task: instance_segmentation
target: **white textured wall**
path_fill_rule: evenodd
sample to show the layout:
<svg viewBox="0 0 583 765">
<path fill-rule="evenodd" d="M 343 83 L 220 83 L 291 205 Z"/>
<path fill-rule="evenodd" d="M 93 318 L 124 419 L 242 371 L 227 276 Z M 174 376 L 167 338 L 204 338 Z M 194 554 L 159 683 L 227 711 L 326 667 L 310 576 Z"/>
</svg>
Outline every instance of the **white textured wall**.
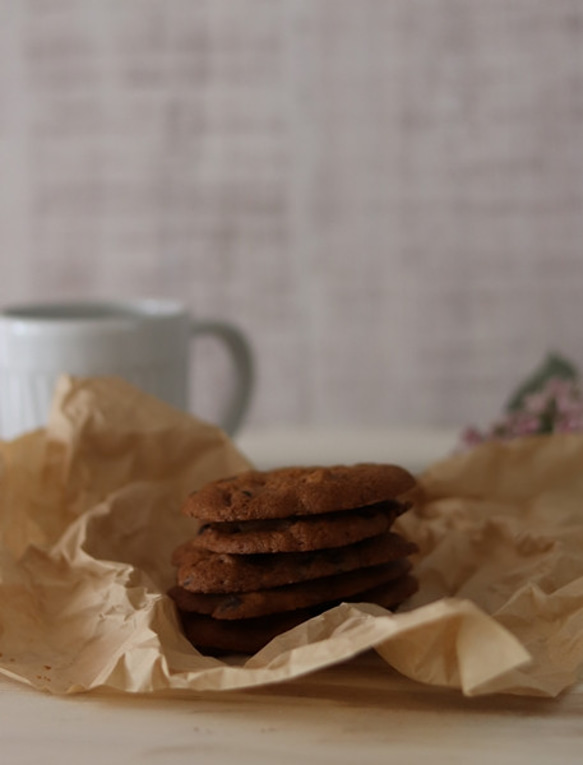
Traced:
<svg viewBox="0 0 583 765">
<path fill-rule="evenodd" d="M 0 302 L 64 296 L 158 295 L 181 298 L 200 314 L 237 319 L 253 338 L 260 367 L 251 424 L 453 424 L 494 416 L 512 385 L 553 346 L 583 364 L 583 3 L 576 0 L 28 0 L 0 3 Z M 204 368 L 197 378 L 199 411 L 212 417 L 227 365 L 222 355 L 207 342 L 197 356 Z"/>
</svg>

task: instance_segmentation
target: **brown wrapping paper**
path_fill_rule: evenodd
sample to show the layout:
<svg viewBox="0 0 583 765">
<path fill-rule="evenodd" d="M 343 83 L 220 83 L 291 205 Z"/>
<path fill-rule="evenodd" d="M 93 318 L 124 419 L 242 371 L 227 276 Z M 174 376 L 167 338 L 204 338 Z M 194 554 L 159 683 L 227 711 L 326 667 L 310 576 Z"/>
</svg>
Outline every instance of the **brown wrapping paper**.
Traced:
<svg viewBox="0 0 583 765">
<path fill-rule="evenodd" d="M 169 552 L 193 533 L 193 523 L 179 514 L 183 497 L 204 482 L 245 469 L 249 464 L 220 430 L 172 409 L 119 380 L 64 378 L 59 383 L 48 427 L 0 447 L 0 673 L 53 693 L 75 693 L 99 688 L 123 692 L 194 692 L 251 687 L 293 678 L 374 648 L 392 667 L 420 682 L 457 688 L 469 695 L 497 692 L 555 696 L 579 678 L 583 656 L 583 434 L 543 437 L 497 445 L 491 444 L 432 466 L 420 479 L 426 499 L 399 521 L 401 529 L 420 544 L 415 563 L 421 589 L 402 612 L 393 615 L 378 606 L 343 604 L 275 639 L 254 657 L 223 661 L 198 654 L 181 634 L 172 603 L 164 593 L 173 579 Z"/>
</svg>

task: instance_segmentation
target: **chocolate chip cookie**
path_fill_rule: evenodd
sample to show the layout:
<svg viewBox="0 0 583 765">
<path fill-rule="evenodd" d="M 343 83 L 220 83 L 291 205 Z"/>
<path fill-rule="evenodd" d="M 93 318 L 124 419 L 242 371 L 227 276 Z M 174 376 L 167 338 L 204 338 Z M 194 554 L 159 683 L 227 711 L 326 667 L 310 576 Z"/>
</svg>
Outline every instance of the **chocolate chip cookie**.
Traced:
<svg viewBox="0 0 583 765">
<path fill-rule="evenodd" d="M 414 488 L 415 480 L 407 471 L 397 466 L 368 463 L 352 466 L 310 467 L 292 467 L 266 471 L 248 471 L 230 478 L 219 480 L 208 484 L 190 496 L 183 509 L 185 514 L 206 522 L 236 521 L 257 519 L 280 518 L 326 513 L 363 507 L 396 498 Z"/>
</svg>

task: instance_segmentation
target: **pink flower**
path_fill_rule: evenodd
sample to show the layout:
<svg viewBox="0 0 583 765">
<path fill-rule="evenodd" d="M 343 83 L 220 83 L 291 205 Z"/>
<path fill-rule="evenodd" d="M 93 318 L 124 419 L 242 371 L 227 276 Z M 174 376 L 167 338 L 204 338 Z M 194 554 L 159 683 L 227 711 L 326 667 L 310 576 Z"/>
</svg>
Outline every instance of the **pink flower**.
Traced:
<svg viewBox="0 0 583 765">
<path fill-rule="evenodd" d="M 469 448 L 475 446 L 476 446 L 484 441 L 484 435 L 479 432 L 476 428 L 472 427 L 467 427 L 462 434 L 462 440 L 465 446 Z"/>
<path fill-rule="evenodd" d="M 521 409 L 507 412 L 501 420 L 494 422 L 486 431 L 481 432 L 474 427 L 467 427 L 462 435 L 462 447 L 467 449 L 489 440 L 507 440 L 542 433 L 583 431 L 583 397 L 580 387 L 573 381 L 555 377 L 548 380 L 542 389 L 524 397 Z"/>
</svg>

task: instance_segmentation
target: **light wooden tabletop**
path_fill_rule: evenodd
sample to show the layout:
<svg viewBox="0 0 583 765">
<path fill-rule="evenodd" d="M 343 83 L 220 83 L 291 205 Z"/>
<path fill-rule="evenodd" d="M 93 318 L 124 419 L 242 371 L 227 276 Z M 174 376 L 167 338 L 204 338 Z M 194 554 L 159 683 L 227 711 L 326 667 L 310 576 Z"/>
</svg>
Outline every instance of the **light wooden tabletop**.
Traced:
<svg viewBox="0 0 583 765">
<path fill-rule="evenodd" d="M 318 763 L 361 765 L 386 762 L 407 763 L 504 763 L 536 765 L 581 762 L 583 746 L 583 684 L 556 700 L 508 696 L 493 696 L 469 699 L 457 692 L 445 691 L 412 682 L 394 673 L 371 651 L 351 661 L 291 682 L 246 692 L 205 694 L 195 698 L 173 698 L 87 695 L 53 698 L 6 679 L 0 679 L 0 721 L 1 763 L 8 765 L 80 763 L 84 765 L 158 763 L 166 765 L 202 763 L 209 765 L 235 762 L 239 765 Z"/>
</svg>

